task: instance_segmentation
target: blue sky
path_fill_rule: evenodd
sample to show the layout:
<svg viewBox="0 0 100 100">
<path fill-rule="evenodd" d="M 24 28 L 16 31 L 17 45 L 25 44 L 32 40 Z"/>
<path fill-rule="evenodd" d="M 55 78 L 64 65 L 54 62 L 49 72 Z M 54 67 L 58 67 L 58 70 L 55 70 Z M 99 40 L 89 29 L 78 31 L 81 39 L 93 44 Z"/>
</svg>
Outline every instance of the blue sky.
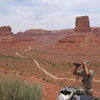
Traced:
<svg viewBox="0 0 100 100">
<path fill-rule="evenodd" d="M 75 20 L 76 16 L 88 15 L 90 18 L 91 23 L 90 23 L 92 27 L 95 26 L 99 27 L 100 25 L 100 0 L 0 0 L 0 26 L 6 26 L 10 25 L 12 27 L 13 31 L 13 32 L 24 31 L 28 29 L 39 28 L 45 29 L 49 30 L 74 28 L 75 26 Z"/>
</svg>

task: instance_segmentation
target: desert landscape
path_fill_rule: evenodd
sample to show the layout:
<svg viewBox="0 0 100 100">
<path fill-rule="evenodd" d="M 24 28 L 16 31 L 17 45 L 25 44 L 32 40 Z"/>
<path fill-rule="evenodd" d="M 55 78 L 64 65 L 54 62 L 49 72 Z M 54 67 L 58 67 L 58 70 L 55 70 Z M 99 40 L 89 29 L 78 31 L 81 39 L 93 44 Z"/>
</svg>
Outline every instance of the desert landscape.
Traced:
<svg viewBox="0 0 100 100">
<path fill-rule="evenodd" d="M 53 30 L 33 29 L 27 30 L 24 32 L 19 32 L 15 34 L 12 31 L 11 27 L 9 26 L 2 26 L 0 29 L 0 76 L 7 75 L 9 76 L 16 75 L 23 79 L 32 80 L 38 81 L 43 87 L 43 99 L 46 100 L 56 100 L 58 94 L 61 88 L 65 86 L 70 86 L 79 87 L 80 84 L 77 81 L 74 75 L 73 76 L 73 71 L 74 67 L 72 66 L 73 62 L 79 62 L 88 60 L 92 62 L 92 70 L 93 68 L 95 74 L 93 84 L 94 91 L 96 92 L 98 97 L 100 97 L 100 28 L 98 27 L 90 27 L 89 17 L 87 16 L 78 16 L 80 17 L 76 17 L 76 19 L 75 24 L 76 24 L 75 28 L 71 29 Z"/>
</svg>

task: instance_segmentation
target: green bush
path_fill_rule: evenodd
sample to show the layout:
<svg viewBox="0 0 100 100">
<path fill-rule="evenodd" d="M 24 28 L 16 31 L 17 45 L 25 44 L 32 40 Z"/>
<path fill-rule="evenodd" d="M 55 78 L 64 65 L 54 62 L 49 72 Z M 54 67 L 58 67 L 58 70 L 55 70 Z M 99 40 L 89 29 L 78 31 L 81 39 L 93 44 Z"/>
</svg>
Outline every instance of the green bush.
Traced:
<svg viewBox="0 0 100 100">
<path fill-rule="evenodd" d="M 25 81 L 23 81 L 17 78 L 10 78 L 10 79 L 6 77 L 7 78 L 4 78 L 0 79 L 0 100 L 42 100 L 42 90 L 41 86 L 37 83 L 33 84 Z"/>
</svg>

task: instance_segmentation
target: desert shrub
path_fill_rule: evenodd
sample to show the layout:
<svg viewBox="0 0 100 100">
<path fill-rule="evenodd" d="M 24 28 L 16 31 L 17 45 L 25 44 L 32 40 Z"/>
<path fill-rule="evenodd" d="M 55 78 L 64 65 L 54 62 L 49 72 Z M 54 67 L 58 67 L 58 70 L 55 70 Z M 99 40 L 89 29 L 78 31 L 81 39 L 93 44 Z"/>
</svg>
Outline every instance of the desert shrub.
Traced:
<svg viewBox="0 0 100 100">
<path fill-rule="evenodd" d="M 34 83 L 34 84 L 24 81 L 21 80 L 17 78 L 10 78 L 10 79 L 6 77 L 7 78 L 2 77 L 4 78 L 0 79 L 0 100 L 42 100 L 42 90 L 41 86 L 37 83 Z"/>
<path fill-rule="evenodd" d="M 6 58 L 15 59 L 20 59 L 25 60 L 27 58 L 21 58 L 16 56 L 10 55 L 8 55 L 0 54 L 0 59 Z"/>
</svg>

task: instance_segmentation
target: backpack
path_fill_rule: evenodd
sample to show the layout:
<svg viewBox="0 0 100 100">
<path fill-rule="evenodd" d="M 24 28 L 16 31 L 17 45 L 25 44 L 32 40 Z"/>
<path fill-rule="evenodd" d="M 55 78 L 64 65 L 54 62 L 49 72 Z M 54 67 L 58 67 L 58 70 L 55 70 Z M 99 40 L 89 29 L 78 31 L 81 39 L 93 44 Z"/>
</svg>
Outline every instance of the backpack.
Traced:
<svg viewBox="0 0 100 100">
<path fill-rule="evenodd" d="M 78 89 L 80 88 L 68 87 L 63 87 L 65 88 L 61 89 L 58 95 L 57 100 L 94 100 L 93 97 L 86 95 L 86 93 L 82 90 Z"/>
</svg>

